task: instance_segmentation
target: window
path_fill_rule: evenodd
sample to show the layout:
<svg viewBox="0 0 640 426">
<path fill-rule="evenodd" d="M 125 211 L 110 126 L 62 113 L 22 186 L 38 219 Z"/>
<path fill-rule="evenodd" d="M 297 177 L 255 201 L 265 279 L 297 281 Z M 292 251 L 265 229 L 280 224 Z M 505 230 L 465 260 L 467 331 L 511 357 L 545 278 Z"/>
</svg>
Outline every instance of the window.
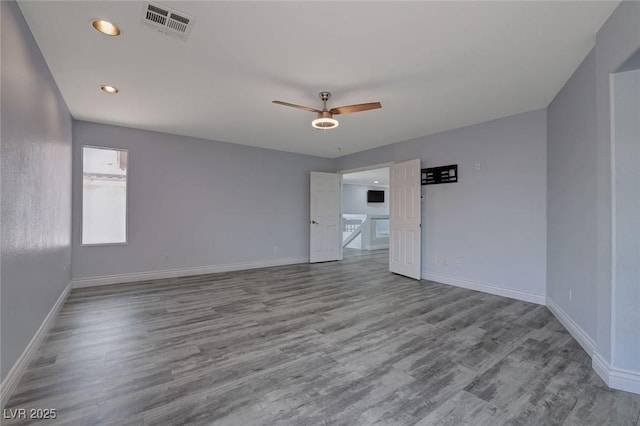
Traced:
<svg viewBox="0 0 640 426">
<path fill-rule="evenodd" d="M 109 244 L 122 244 L 127 242 L 127 166 L 128 150 L 84 146 L 82 152 L 83 183 L 82 188 L 82 245 Z"/>
</svg>

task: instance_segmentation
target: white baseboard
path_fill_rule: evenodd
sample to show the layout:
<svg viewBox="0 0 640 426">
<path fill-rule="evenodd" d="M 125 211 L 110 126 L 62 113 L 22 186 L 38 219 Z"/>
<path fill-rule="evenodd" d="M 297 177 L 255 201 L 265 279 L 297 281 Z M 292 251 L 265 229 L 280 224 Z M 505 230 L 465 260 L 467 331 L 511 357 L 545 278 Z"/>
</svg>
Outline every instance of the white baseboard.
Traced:
<svg viewBox="0 0 640 426">
<path fill-rule="evenodd" d="M 557 304 L 550 298 L 547 297 L 546 302 L 546 306 L 571 335 L 592 358 L 596 352 L 596 342 Z"/>
<path fill-rule="evenodd" d="M 106 285 L 127 283 L 141 281 L 189 276 L 225 272 L 288 265 L 308 262 L 309 258 L 285 258 L 283 259 L 275 259 L 206 266 L 200 267 L 174 269 L 123 274 L 82 278 L 76 278 L 72 280 L 73 288 L 89 287 Z"/>
<path fill-rule="evenodd" d="M 637 394 L 640 394 L 640 372 L 621 369 L 611 366 L 601 355 L 596 353 L 592 358 L 592 367 L 596 372 L 610 388 L 629 392 Z"/>
<path fill-rule="evenodd" d="M 0 408 L 4 408 L 6 404 L 14 392 L 16 387 L 33 358 L 57 315 L 67 298 L 72 288 L 71 281 L 65 288 L 61 294 L 21 355 L 16 361 L 4 380 L 0 385 Z"/>
<path fill-rule="evenodd" d="M 596 342 L 579 326 L 570 318 L 568 314 L 551 299 L 547 297 L 546 302 L 547 307 L 572 336 L 592 358 L 592 367 L 594 370 L 610 388 L 640 394 L 640 372 L 636 372 L 612 367 L 597 351 Z"/>
<path fill-rule="evenodd" d="M 614 368 L 612 368 L 609 373 L 609 386 L 612 388 L 629 392 L 637 394 L 640 394 L 640 372 L 633 371 Z"/>
<path fill-rule="evenodd" d="M 515 299 L 543 305 L 545 304 L 545 295 L 532 293 L 491 284 L 474 281 L 466 279 L 427 272 L 423 272 L 422 277 L 423 279 L 451 285 L 464 288 L 483 292 Z"/>
<path fill-rule="evenodd" d="M 608 362 L 598 353 L 594 353 L 592 357 L 592 367 L 601 379 L 609 386 L 609 373 L 610 367 Z"/>
</svg>

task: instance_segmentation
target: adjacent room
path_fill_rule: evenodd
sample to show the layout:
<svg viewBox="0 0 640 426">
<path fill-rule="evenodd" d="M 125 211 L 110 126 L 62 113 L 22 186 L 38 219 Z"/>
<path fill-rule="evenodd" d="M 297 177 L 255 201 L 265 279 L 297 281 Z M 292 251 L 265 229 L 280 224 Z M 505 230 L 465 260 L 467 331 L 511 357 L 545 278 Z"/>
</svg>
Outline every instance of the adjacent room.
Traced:
<svg viewBox="0 0 640 426">
<path fill-rule="evenodd" d="M 4 1 L 0 2 L 1 33 L 0 132 L 1 175 L 0 364 L 2 425 L 97 425 L 640 425 L 640 171 L 640 1 L 400 1 L 270 2 L 236 1 Z"/>
<path fill-rule="evenodd" d="M 342 174 L 342 222 L 343 230 L 342 246 L 346 256 L 366 256 L 372 251 L 377 251 L 376 255 L 388 258 L 389 238 L 389 167 L 383 167 Z"/>
</svg>

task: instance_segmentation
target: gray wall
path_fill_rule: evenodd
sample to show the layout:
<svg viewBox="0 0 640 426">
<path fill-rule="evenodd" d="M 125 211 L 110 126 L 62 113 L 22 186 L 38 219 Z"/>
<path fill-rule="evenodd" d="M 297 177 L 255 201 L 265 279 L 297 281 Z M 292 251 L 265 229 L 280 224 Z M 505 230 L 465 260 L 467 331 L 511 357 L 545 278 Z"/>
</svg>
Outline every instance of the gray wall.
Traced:
<svg viewBox="0 0 640 426">
<path fill-rule="evenodd" d="M 332 160 L 328 159 L 173 135 L 79 121 L 74 121 L 73 279 L 175 269 L 212 266 L 275 259 L 309 258 L 309 174 L 311 170 L 332 171 Z M 82 246 L 80 238 L 81 212 L 81 149 L 84 144 L 129 149 L 128 190 L 128 244 L 121 246 Z"/>
<path fill-rule="evenodd" d="M 614 112 L 613 116 L 614 134 L 614 216 L 614 260 L 613 289 L 614 323 L 612 364 L 618 368 L 640 372 L 640 289 L 640 70 L 616 74 L 614 84 Z"/>
<path fill-rule="evenodd" d="M 424 272 L 451 278 L 495 286 L 544 298 L 546 275 L 546 110 L 538 110 L 518 115 L 378 148 L 339 158 L 336 169 L 342 170 L 416 158 L 421 159 L 423 167 L 458 164 L 460 180 L 456 183 L 422 187 L 425 198 L 422 215 L 422 268 Z M 436 258 L 447 260 L 447 265 L 436 264 Z M 461 267 L 455 264 L 459 258 L 462 263 Z M 481 169 L 476 171 L 476 162 Z"/>
<path fill-rule="evenodd" d="M 595 342 L 597 334 L 597 225 L 597 177 L 595 173 L 597 162 L 595 87 L 595 52 L 593 49 L 548 107 L 547 112 L 547 132 L 548 141 L 547 164 L 548 181 L 547 186 L 547 240 L 548 244 L 547 263 L 547 297 L 562 309 Z M 570 290 L 572 295 L 569 301 Z"/>
<path fill-rule="evenodd" d="M 348 214 L 389 215 L 389 206 L 388 204 L 389 198 L 388 188 L 349 184 L 343 184 L 342 198 L 343 198 L 342 212 Z M 385 190 L 385 199 L 384 203 L 367 203 L 367 190 Z"/>
<path fill-rule="evenodd" d="M 615 10 L 599 31 L 596 38 L 596 90 L 597 136 L 597 201 L 598 205 L 597 218 L 598 239 L 597 244 L 597 284 L 597 316 L 598 322 L 597 339 L 598 353 L 608 362 L 612 361 L 611 351 L 613 302 L 612 297 L 612 202 L 611 135 L 610 74 L 616 72 L 640 47 L 640 2 L 625 1 Z"/>
<path fill-rule="evenodd" d="M 615 168 L 612 169 L 611 75 L 623 67 L 634 63 L 633 55 L 640 47 L 640 2 L 622 2 L 598 32 L 594 49 L 548 107 L 548 235 L 549 239 L 548 294 L 582 330 L 596 341 L 597 354 L 613 367 L 639 371 L 638 344 L 640 336 L 637 325 L 640 318 L 638 294 L 638 242 L 640 238 L 637 214 L 638 192 L 638 136 L 637 131 L 638 115 L 627 117 L 628 138 L 616 147 Z M 637 107 L 637 89 L 626 89 L 631 96 L 625 99 L 615 97 L 616 101 Z M 624 233 L 615 241 L 612 224 L 614 218 L 624 224 Z M 622 277 L 613 274 L 612 259 L 624 271 Z M 568 290 L 573 288 L 573 302 L 568 301 Z M 613 241 L 625 246 L 613 251 Z M 616 193 L 611 192 L 615 177 Z M 617 203 L 614 214 L 612 199 Z"/>
<path fill-rule="evenodd" d="M 1 376 L 3 380 L 13 365 L 29 343 L 70 280 L 71 244 L 71 155 L 72 133 L 71 117 L 45 62 L 15 2 L 1 1 L 1 13 L 1 149 L 1 306 Z"/>
</svg>

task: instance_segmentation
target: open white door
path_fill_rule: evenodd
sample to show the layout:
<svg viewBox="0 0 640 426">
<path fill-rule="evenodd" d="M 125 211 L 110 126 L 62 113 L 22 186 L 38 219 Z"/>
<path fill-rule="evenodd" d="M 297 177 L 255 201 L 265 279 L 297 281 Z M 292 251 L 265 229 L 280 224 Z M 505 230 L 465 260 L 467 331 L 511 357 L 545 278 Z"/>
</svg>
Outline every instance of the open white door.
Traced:
<svg viewBox="0 0 640 426">
<path fill-rule="evenodd" d="M 342 260 L 341 197 L 341 175 L 333 173 L 311 172 L 310 177 L 310 263 L 338 260 Z"/>
<path fill-rule="evenodd" d="M 420 280 L 421 276 L 421 204 L 420 159 L 394 164 L 390 168 L 390 203 L 389 210 L 390 214 L 389 269 L 392 272 Z"/>
</svg>

